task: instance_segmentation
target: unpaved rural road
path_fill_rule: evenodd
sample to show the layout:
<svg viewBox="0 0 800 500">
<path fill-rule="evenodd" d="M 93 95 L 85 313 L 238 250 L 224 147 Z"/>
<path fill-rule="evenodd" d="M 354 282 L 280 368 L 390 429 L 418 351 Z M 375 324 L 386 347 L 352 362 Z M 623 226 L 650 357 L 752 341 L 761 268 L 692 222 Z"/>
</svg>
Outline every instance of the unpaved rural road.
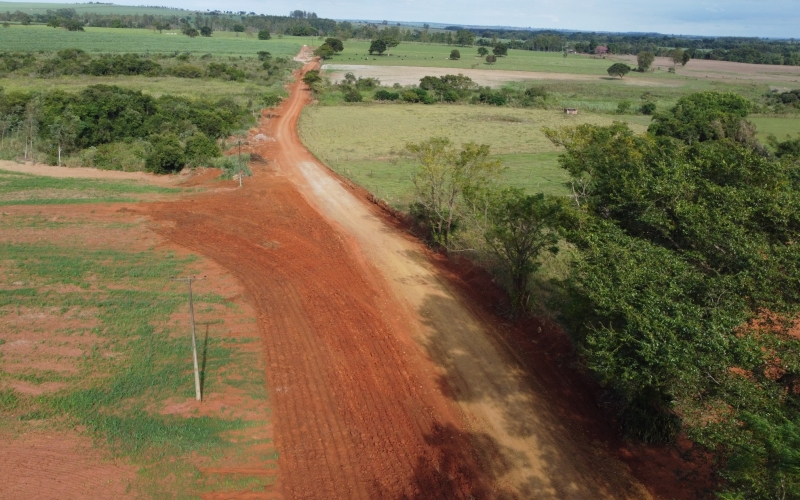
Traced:
<svg viewBox="0 0 800 500">
<path fill-rule="evenodd" d="M 502 323 L 462 294 L 447 275 L 435 266 L 428 251 L 317 161 L 301 143 L 295 127 L 302 109 L 311 99 L 299 76 L 289 98 L 273 115 L 264 113 L 259 129 L 251 132 L 272 138 L 252 146 L 269 163 L 253 166 L 254 174 L 240 191 L 213 190 L 175 202 L 140 205 L 157 223 L 158 231 L 174 242 L 217 261 L 241 281 L 258 313 L 273 412 L 279 471 L 279 487 L 264 494 L 266 498 L 372 499 L 529 498 L 555 499 L 650 498 L 646 488 L 635 479 L 627 467 L 556 414 L 544 385 L 528 372 L 503 339 Z"/>
</svg>

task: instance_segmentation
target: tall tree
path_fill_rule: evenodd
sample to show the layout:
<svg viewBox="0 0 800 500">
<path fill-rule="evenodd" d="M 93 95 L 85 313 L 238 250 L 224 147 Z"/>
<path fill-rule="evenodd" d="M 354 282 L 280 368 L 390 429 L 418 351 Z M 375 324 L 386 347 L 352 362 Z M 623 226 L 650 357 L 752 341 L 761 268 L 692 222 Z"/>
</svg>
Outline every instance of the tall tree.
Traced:
<svg viewBox="0 0 800 500">
<path fill-rule="evenodd" d="M 643 72 L 649 70 L 651 66 L 655 59 L 655 54 L 649 51 L 640 51 L 637 56 L 637 62 L 639 71 Z"/>
<path fill-rule="evenodd" d="M 489 159 L 490 151 L 489 146 L 472 143 L 463 144 L 460 150 L 455 149 L 448 138 L 433 138 L 418 144 L 407 144 L 406 149 L 418 161 L 418 166 L 412 176 L 415 194 L 414 212 L 416 216 L 429 226 L 433 240 L 447 250 L 451 249 L 451 236 L 462 216 L 464 191 L 473 186 L 486 184 L 498 174 L 501 169 L 501 161 Z"/>
<path fill-rule="evenodd" d="M 531 276 L 541 265 L 539 258 L 542 252 L 557 253 L 559 236 L 553 229 L 556 225 L 561 206 L 557 200 L 547 198 L 542 194 L 526 195 L 523 190 L 516 188 L 508 188 L 496 194 L 491 201 L 488 217 L 488 227 L 484 233 L 484 239 L 498 261 L 510 295 L 512 304 L 512 315 L 517 316 L 526 310 L 530 293 L 529 286 Z"/>
</svg>

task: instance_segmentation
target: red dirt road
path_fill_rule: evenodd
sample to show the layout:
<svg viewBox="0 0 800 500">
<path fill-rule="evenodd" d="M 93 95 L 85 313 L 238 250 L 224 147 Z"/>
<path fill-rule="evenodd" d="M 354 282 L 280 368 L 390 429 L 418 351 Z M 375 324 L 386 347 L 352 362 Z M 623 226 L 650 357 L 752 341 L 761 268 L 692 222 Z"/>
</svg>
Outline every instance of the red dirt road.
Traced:
<svg viewBox="0 0 800 500">
<path fill-rule="evenodd" d="M 501 335 L 504 326 L 465 297 L 420 244 L 386 221 L 381 213 L 328 172 L 301 144 L 295 130 L 298 116 L 310 97 L 299 82 L 274 118 L 266 114 L 258 132 L 274 139 L 253 147 L 270 164 L 257 166 L 242 190 L 216 190 L 177 202 L 140 205 L 160 225 L 158 231 L 175 243 L 215 260 L 241 281 L 256 311 L 263 341 L 274 419 L 275 443 L 279 453 L 279 486 L 285 498 L 355 499 L 398 498 L 646 498 L 650 496 L 624 463 L 615 459 L 581 429 L 564 421 L 551 403 L 547 388 L 530 376 Z"/>
</svg>

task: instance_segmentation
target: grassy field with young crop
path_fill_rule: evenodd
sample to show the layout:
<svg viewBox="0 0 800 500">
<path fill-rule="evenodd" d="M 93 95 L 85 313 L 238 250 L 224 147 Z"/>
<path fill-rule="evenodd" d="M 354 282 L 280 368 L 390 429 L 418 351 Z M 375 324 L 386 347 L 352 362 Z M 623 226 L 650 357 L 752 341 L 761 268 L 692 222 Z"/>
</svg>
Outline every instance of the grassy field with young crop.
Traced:
<svg viewBox="0 0 800 500">
<path fill-rule="evenodd" d="M 191 38 L 181 34 L 179 30 L 166 30 L 162 33 L 152 30 L 85 27 L 85 31 L 70 31 L 39 25 L 13 25 L 0 29 L 0 47 L 7 51 L 44 51 L 51 52 L 66 48 L 82 49 L 88 53 L 157 53 L 188 52 L 199 56 L 208 53 L 218 56 L 256 57 L 257 51 L 270 51 L 274 57 L 294 57 L 299 51 L 302 45 L 311 43 L 314 39 L 307 37 L 295 37 L 287 36 L 264 41 L 251 34 L 220 31 L 215 31 L 211 37 L 201 37 Z"/>
<path fill-rule="evenodd" d="M 74 203 L 118 201 L 151 193 L 167 195 L 178 191 L 130 183 L 81 179 L 56 179 L 3 172 L 0 178 L 0 202 L 4 210 L 0 218 L 0 368 L 0 428 L 8 446 L 21 436 L 45 432 L 84 439 L 135 472 L 126 491 L 142 498 L 193 498 L 204 492 L 261 491 L 275 483 L 275 475 L 266 473 L 230 475 L 201 472 L 200 466 L 235 465 L 243 460 L 260 460 L 262 464 L 273 464 L 277 456 L 268 434 L 269 417 L 268 396 L 259 350 L 255 345 L 260 339 L 250 307 L 230 296 L 232 279 L 200 257 L 169 250 L 135 217 L 111 205 L 94 203 L 84 208 Z M 170 276 L 216 273 L 195 286 L 195 314 L 198 327 L 198 348 L 205 408 L 195 404 L 185 283 L 170 282 Z M 225 406 L 226 399 L 233 396 L 240 404 Z M 4 482 L 20 480 L 12 473 Z"/>
<path fill-rule="evenodd" d="M 300 121 L 299 130 L 304 143 L 314 154 L 337 172 L 346 176 L 396 206 L 402 207 L 409 201 L 412 187 L 410 179 L 413 164 L 404 154 L 404 145 L 439 136 L 450 138 L 456 145 L 472 141 L 491 145 L 493 155 L 503 160 L 507 169 L 502 182 L 524 188 L 529 192 L 564 193 L 566 176 L 557 164 L 558 150 L 543 134 L 542 127 L 558 127 L 583 123 L 610 124 L 615 120 L 626 120 L 626 116 L 616 117 L 586 113 L 576 116 L 567 116 L 555 110 L 501 108 L 485 106 L 430 106 L 397 104 L 389 105 L 364 104 L 352 106 L 319 106 L 306 108 Z M 645 129 L 638 116 L 631 120 L 631 128 L 639 132 Z"/>
</svg>

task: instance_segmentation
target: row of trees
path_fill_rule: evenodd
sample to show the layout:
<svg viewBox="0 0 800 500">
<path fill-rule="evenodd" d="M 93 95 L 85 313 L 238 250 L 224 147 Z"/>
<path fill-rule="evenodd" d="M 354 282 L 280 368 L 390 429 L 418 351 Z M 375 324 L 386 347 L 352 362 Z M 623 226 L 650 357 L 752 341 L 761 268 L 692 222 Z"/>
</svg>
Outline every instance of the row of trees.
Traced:
<svg viewBox="0 0 800 500">
<path fill-rule="evenodd" d="M 115 144 L 124 149 L 144 144 L 143 160 L 147 168 L 155 172 L 167 172 L 181 168 L 186 164 L 202 162 L 220 154 L 215 140 L 226 137 L 233 131 L 249 124 L 252 118 L 247 108 L 227 99 L 214 101 L 189 99 L 167 95 L 155 98 L 137 91 L 128 90 L 113 86 L 95 85 L 73 94 L 58 90 L 42 92 L 4 92 L 0 88 L 0 151 L 7 153 L 13 144 L 24 145 L 24 158 L 31 159 L 36 152 L 44 153 L 49 162 L 62 164 L 64 155 Z"/>
<path fill-rule="evenodd" d="M 626 434 L 648 442 L 669 441 L 682 431 L 716 458 L 723 498 L 771 499 L 800 497 L 800 340 L 796 333 L 800 311 L 800 140 L 772 141 L 773 153 L 755 140 L 755 129 L 746 118 L 753 105 L 737 94 L 708 92 L 683 97 L 671 110 L 656 114 L 646 134 L 635 134 L 624 124 L 546 129 L 547 137 L 565 151 L 559 162 L 569 175 L 570 197 L 549 197 L 498 187 L 503 168 L 491 155 L 488 146 L 469 143 L 456 148 L 446 139 L 436 138 L 406 147 L 419 164 L 413 176 L 416 197 L 410 212 L 434 243 L 447 252 L 466 249 L 494 270 L 510 294 L 512 315 L 527 311 L 531 278 L 545 255 L 569 247 L 573 255 L 569 276 L 559 282 L 556 307 L 587 370 L 608 390 L 608 397 Z"/>
</svg>

